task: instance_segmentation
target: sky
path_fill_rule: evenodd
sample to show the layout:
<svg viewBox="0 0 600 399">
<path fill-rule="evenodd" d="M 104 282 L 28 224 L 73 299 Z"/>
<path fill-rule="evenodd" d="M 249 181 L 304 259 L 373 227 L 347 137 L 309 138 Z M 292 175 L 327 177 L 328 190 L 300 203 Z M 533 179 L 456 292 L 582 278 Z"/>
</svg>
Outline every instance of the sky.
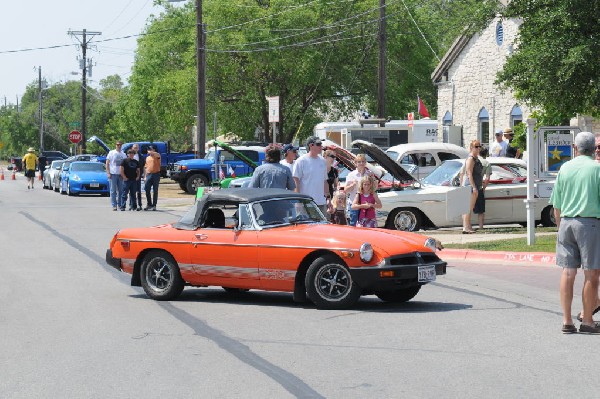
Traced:
<svg viewBox="0 0 600 399">
<path fill-rule="evenodd" d="M 82 56 L 80 42 L 82 35 L 73 36 L 67 35 L 69 30 L 74 31 L 101 32 L 101 34 L 93 37 L 87 51 L 87 57 L 92 59 L 92 76 L 88 78 L 88 85 L 97 88 L 101 79 L 114 74 L 119 74 L 125 84 L 129 78 L 134 59 L 137 37 L 104 42 L 102 40 L 141 34 L 151 14 L 159 15 L 164 7 L 154 6 L 152 0 L 0 0 L 0 104 L 16 104 L 18 95 L 20 102 L 27 85 L 38 80 L 38 67 L 41 67 L 42 77 L 50 84 L 72 80 L 81 80 L 78 57 Z M 28 51 L 18 51 L 24 49 L 52 47 L 53 46 L 66 46 L 57 48 Z"/>
</svg>

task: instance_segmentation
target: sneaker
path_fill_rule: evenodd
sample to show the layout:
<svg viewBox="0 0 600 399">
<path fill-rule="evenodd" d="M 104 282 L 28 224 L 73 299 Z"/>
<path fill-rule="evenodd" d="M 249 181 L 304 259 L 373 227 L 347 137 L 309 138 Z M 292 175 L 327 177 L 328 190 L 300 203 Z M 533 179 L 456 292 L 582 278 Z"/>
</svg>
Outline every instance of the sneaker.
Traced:
<svg viewBox="0 0 600 399">
<path fill-rule="evenodd" d="M 580 333 L 596 334 L 600 334 L 600 326 L 597 322 L 595 324 L 591 326 L 583 324 L 580 325 L 579 330 Z"/>
<path fill-rule="evenodd" d="M 152 210 L 152 207 L 150 206 L 148 206 L 142 209 L 145 211 L 149 211 Z"/>
<path fill-rule="evenodd" d="M 577 328 L 574 325 L 570 324 L 566 324 L 562 326 L 562 333 L 565 334 L 570 334 L 575 333 L 577 332 Z"/>
<path fill-rule="evenodd" d="M 154 207 L 153 205 L 152 210 L 152 211 L 156 211 L 157 210 L 155 205 Z"/>
<path fill-rule="evenodd" d="M 136 211 L 141 211 L 142 209 L 141 205 L 140 207 L 136 208 Z"/>
<path fill-rule="evenodd" d="M 119 209 L 122 211 L 126 211 L 126 209 L 127 208 L 123 207 Z"/>
<path fill-rule="evenodd" d="M 117 211 L 117 207 L 115 205 L 113 208 L 113 211 Z"/>
</svg>

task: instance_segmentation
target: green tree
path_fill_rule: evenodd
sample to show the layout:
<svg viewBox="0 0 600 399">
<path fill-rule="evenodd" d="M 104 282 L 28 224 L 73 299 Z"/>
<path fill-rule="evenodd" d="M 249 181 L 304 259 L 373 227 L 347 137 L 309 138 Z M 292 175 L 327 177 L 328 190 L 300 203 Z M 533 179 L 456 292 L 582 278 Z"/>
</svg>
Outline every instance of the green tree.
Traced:
<svg viewBox="0 0 600 399">
<path fill-rule="evenodd" d="M 504 13 L 508 17 L 521 18 L 523 22 L 520 28 L 516 47 L 514 52 L 508 59 L 503 70 L 498 74 L 497 82 L 503 86 L 514 90 L 517 98 L 544 110 L 546 114 L 559 119 L 567 119 L 577 113 L 600 116 L 600 57 L 600 3 L 596 1 L 578 0 L 513 0 Z"/>
</svg>

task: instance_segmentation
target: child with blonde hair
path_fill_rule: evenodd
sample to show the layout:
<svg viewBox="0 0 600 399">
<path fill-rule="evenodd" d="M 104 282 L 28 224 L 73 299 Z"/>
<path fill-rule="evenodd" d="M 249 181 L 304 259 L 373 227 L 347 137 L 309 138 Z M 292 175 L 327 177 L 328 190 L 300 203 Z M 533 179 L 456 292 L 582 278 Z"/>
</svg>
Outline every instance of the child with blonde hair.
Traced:
<svg viewBox="0 0 600 399">
<path fill-rule="evenodd" d="M 346 210 L 346 195 L 344 191 L 339 190 L 334 193 L 332 204 L 331 213 L 331 222 L 335 224 L 343 225 L 347 225 Z"/>
<path fill-rule="evenodd" d="M 381 202 L 376 192 L 376 186 L 375 181 L 372 176 L 366 175 L 360 179 L 358 187 L 358 192 L 352 204 L 352 209 L 359 211 L 357 227 L 377 227 L 376 209 L 380 209 L 382 206 Z"/>
</svg>

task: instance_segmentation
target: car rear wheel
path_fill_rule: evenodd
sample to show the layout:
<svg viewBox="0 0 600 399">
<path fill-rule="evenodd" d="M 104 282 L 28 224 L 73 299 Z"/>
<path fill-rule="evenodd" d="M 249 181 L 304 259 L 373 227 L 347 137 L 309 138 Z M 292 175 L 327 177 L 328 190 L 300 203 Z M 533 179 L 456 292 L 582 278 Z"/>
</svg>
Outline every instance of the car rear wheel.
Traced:
<svg viewBox="0 0 600 399">
<path fill-rule="evenodd" d="M 387 291 L 377 292 L 375 295 L 383 301 L 393 303 L 401 303 L 406 302 L 410 300 L 415 297 L 420 290 L 421 286 L 420 285 L 414 287 L 406 288 L 393 291 Z"/>
<path fill-rule="evenodd" d="M 155 250 L 148 253 L 144 258 L 140 269 L 141 277 L 141 283 L 144 290 L 149 297 L 156 300 L 170 300 L 179 296 L 183 290 L 185 285 L 180 273 L 179 267 L 173 257 L 169 254 L 163 251 L 159 251 Z"/>
<path fill-rule="evenodd" d="M 541 216 L 541 221 L 543 226 L 546 227 L 552 227 L 556 226 L 556 220 L 552 206 L 547 206 L 547 207 L 543 209 Z"/>
<path fill-rule="evenodd" d="M 401 208 L 393 211 L 388 222 L 388 228 L 403 231 L 408 231 L 410 232 L 419 230 L 421 227 L 422 219 L 420 211 L 419 211 L 414 208 Z"/>
<path fill-rule="evenodd" d="M 186 191 L 191 194 L 196 194 L 198 186 L 199 187 L 207 186 L 209 184 L 208 180 L 204 175 L 200 174 L 194 174 L 189 177 L 186 181 Z"/>
<path fill-rule="evenodd" d="M 319 309 L 345 309 L 355 304 L 358 300 L 361 294 L 361 290 L 353 281 L 349 270 L 343 262 L 335 256 L 328 255 L 317 258 L 308 269 L 305 280 L 305 284 L 308 297 Z"/>
</svg>

